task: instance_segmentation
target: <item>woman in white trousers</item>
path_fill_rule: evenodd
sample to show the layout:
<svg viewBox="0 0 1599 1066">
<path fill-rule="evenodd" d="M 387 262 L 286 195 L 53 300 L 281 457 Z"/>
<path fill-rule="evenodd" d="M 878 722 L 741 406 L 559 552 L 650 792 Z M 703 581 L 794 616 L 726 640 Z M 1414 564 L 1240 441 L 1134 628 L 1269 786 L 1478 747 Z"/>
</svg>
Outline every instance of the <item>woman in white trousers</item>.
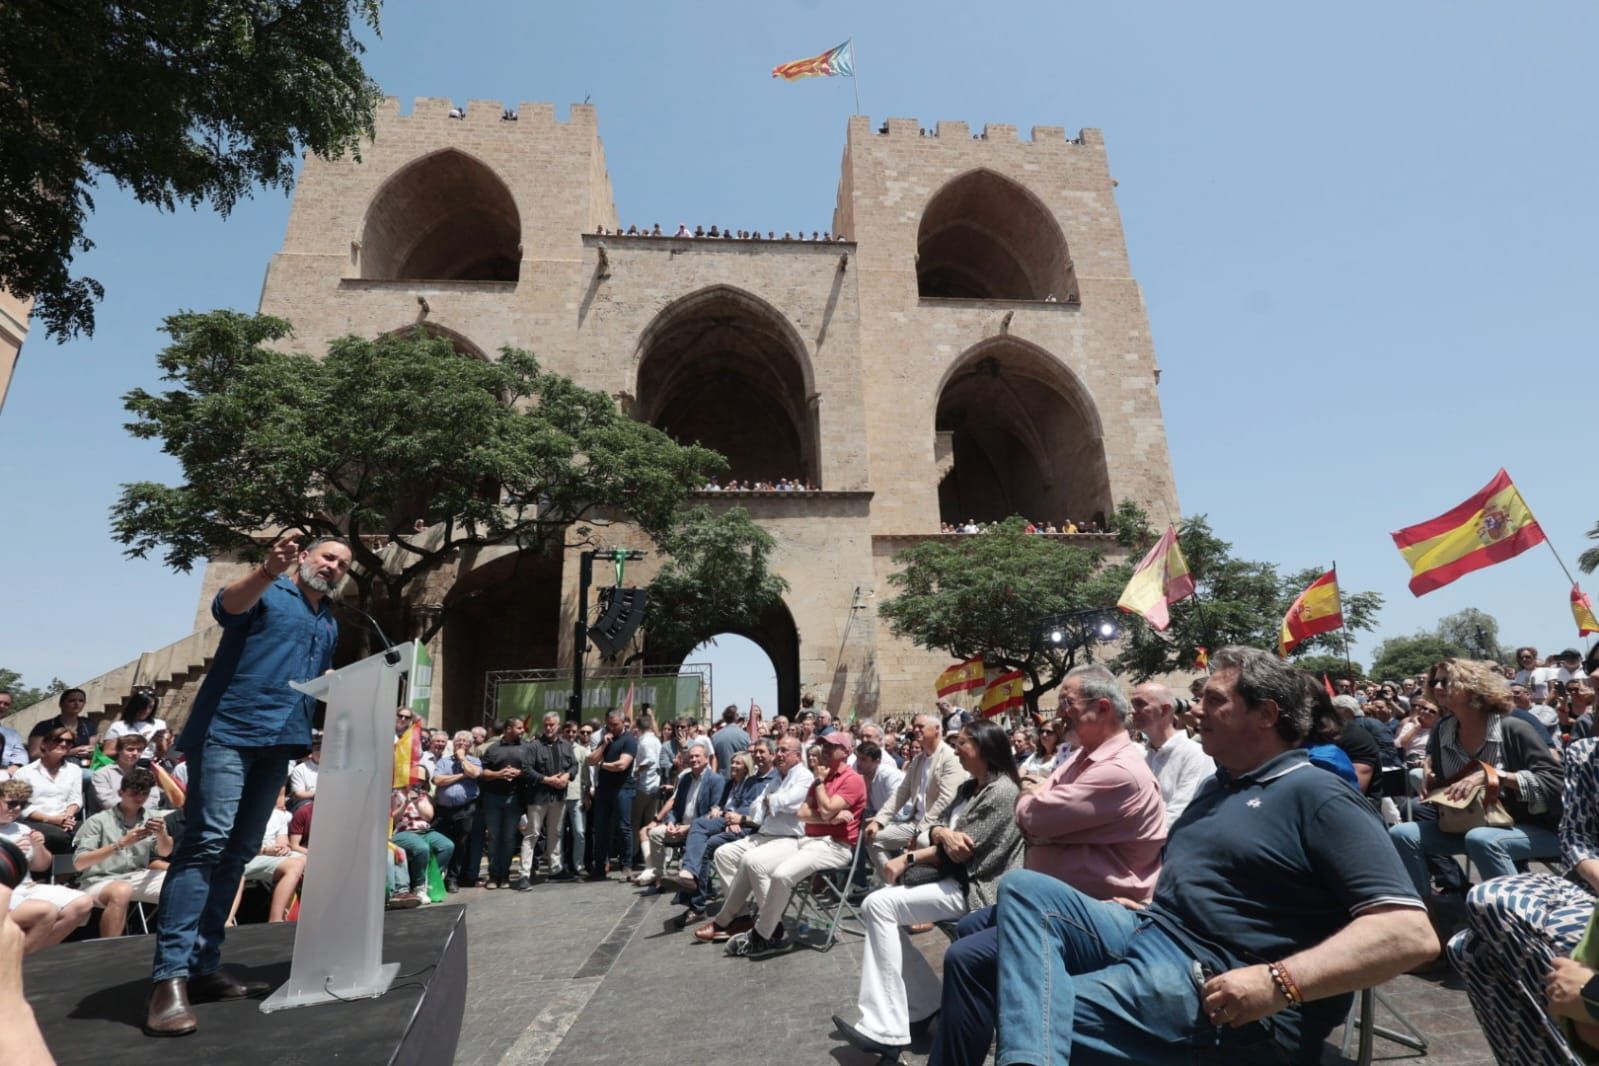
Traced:
<svg viewBox="0 0 1599 1066">
<path fill-rule="evenodd" d="M 833 1021 L 854 1046 L 893 1062 L 910 1044 L 910 1026 L 937 1012 L 941 996 L 940 980 L 904 931 L 906 926 L 959 918 L 972 909 L 993 904 L 1000 876 L 1021 865 L 1024 844 L 1013 817 L 1020 789 L 1017 769 L 1006 730 L 990 720 L 978 719 L 963 727 L 954 748 L 969 776 L 943 818 L 930 829 L 930 846 L 902 853 L 887 862 L 882 873 L 887 886 L 870 893 L 861 909 L 866 939 L 859 989 L 860 1020 L 852 1025 L 835 1014 Z"/>
</svg>

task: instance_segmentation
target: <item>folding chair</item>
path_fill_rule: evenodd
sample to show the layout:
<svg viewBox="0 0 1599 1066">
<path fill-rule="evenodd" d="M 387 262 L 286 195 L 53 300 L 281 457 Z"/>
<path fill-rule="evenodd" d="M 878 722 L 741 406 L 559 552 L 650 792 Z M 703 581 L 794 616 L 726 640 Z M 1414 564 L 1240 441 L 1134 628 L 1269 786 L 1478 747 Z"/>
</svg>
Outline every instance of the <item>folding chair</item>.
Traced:
<svg viewBox="0 0 1599 1066">
<path fill-rule="evenodd" d="M 1341 1054 L 1347 1059 L 1358 1032 L 1358 1053 L 1355 1059 L 1357 1066 L 1368 1066 L 1372 1063 L 1374 1036 L 1379 1035 L 1385 1039 L 1426 1055 L 1429 1045 L 1427 1038 L 1378 988 L 1369 987 L 1362 990 L 1351 1006 L 1345 1022 Z M 1375 1011 L 1378 1004 L 1387 1010 L 1406 1032 L 1400 1032 L 1375 1024 Z"/>
<path fill-rule="evenodd" d="M 796 931 L 825 928 L 827 937 L 817 950 L 826 951 L 830 949 L 840 931 L 865 936 L 864 922 L 850 899 L 855 872 L 864 860 L 865 836 L 863 831 L 858 836 L 849 865 L 819 872 L 796 885 L 783 916 L 783 923 L 787 925 L 791 914 Z M 807 921 L 807 915 L 814 913 L 816 920 L 814 926 Z M 846 926 L 845 922 L 854 922 L 853 928 Z"/>
</svg>

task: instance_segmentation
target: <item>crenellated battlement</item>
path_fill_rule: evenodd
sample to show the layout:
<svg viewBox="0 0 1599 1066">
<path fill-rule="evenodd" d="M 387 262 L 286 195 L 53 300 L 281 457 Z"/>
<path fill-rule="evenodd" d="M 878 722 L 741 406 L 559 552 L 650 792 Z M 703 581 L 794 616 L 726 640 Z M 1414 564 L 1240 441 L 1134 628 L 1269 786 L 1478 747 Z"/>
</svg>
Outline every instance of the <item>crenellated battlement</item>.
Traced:
<svg viewBox="0 0 1599 1066">
<path fill-rule="evenodd" d="M 566 120 L 557 120 L 555 104 L 547 102 L 523 102 L 510 109 L 500 100 L 470 99 L 462 106 L 450 98 L 418 97 L 413 100 L 409 111 L 402 111 L 402 100 L 391 96 L 384 99 L 377 109 L 376 122 L 380 131 L 385 127 L 415 128 L 456 122 L 479 131 L 490 126 L 502 128 L 507 134 L 530 129 L 545 130 L 556 127 L 595 129 L 597 125 L 595 108 L 590 104 L 570 104 Z"/>
<path fill-rule="evenodd" d="M 1007 144 L 1040 144 L 1082 146 L 1104 146 L 1101 130 L 1090 128 L 1081 129 L 1076 138 L 1068 138 L 1064 127 L 1034 125 L 1027 140 L 1021 140 L 1016 125 L 1000 123 L 986 123 L 976 132 L 964 121 L 940 120 L 930 127 L 922 126 L 916 118 L 891 117 L 874 126 L 870 116 L 855 115 L 850 118 L 851 135 L 897 138 L 913 138 L 933 140 L 985 141 Z"/>
</svg>

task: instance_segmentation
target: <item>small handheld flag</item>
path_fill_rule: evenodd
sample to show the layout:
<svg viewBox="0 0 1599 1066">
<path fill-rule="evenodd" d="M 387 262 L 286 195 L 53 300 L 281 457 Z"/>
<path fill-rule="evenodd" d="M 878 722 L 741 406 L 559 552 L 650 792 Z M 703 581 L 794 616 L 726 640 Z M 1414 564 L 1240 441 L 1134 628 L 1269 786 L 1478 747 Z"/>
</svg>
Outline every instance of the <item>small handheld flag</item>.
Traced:
<svg viewBox="0 0 1599 1066">
<path fill-rule="evenodd" d="M 1545 535 L 1505 470 L 1501 468 L 1489 484 L 1470 498 L 1434 519 L 1392 533 L 1392 538 L 1413 571 L 1409 586 L 1416 597 L 1444 586 L 1467 573 L 1505 561 L 1545 541 Z"/>
<path fill-rule="evenodd" d="M 1023 675 L 1019 669 L 997 675 L 986 689 L 978 709 L 979 715 L 984 718 L 991 718 L 1003 712 L 1024 706 L 1025 701 Z"/>
<path fill-rule="evenodd" d="M 1196 671 L 1209 673 L 1209 664 L 1208 649 L 1202 646 L 1197 646 L 1194 662 L 1194 667 Z"/>
<path fill-rule="evenodd" d="M 1599 620 L 1596 620 L 1592 603 L 1587 594 L 1583 593 L 1578 585 L 1573 584 L 1570 596 L 1571 602 L 1571 609 L 1579 631 L 1579 637 L 1599 633 Z"/>
<path fill-rule="evenodd" d="M 815 56 L 785 63 L 773 68 L 771 76 L 789 81 L 810 77 L 841 76 L 854 77 L 853 42 L 849 39 L 841 45 Z"/>
<path fill-rule="evenodd" d="M 1284 618 L 1279 637 L 1279 654 L 1285 656 L 1311 637 L 1336 630 L 1344 624 L 1335 569 L 1320 576 L 1297 597 Z"/>
<path fill-rule="evenodd" d="M 1169 606 L 1194 594 L 1195 584 L 1177 541 L 1175 526 L 1169 525 L 1167 530 L 1139 563 L 1117 603 L 1118 607 L 1124 611 L 1141 615 L 1158 630 L 1164 631 L 1170 624 Z"/>
</svg>

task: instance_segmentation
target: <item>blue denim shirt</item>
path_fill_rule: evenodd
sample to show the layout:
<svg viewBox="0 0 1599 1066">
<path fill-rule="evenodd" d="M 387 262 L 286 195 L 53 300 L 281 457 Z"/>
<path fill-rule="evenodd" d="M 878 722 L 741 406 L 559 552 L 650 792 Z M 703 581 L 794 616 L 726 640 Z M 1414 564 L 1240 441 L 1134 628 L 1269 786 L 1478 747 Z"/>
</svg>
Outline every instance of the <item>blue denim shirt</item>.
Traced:
<svg viewBox="0 0 1599 1066">
<path fill-rule="evenodd" d="M 459 807 L 477 799 L 481 788 L 476 780 L 464 777 L 462 780 L 437 790 L 434 800 L 436 807 Z M 435 776 L 451 775 L 463 772 L 453 751 L 439 757 L 435 766 Z M 482 768 L 481 760 L 475 756 L 467 755 L 464 761 Z"/>
<path fill-rule="evenodd" d="M 283 745 L 304 753 L 309 751 L 315 700 L 290 689 L 289 682 L 317 678 L 330 667 L 338 631 L 327 595 L 314 611 L 290 577 L 279 576 L 248 611 L 235 615 L 224 611 L 221 590 L 212 603 L 212 615 L 223 628 L 221 643 L 175 747 L 190 754 L 200 751 L 207 737 L 230 746 L 247 748 Z"/>
</svg>

